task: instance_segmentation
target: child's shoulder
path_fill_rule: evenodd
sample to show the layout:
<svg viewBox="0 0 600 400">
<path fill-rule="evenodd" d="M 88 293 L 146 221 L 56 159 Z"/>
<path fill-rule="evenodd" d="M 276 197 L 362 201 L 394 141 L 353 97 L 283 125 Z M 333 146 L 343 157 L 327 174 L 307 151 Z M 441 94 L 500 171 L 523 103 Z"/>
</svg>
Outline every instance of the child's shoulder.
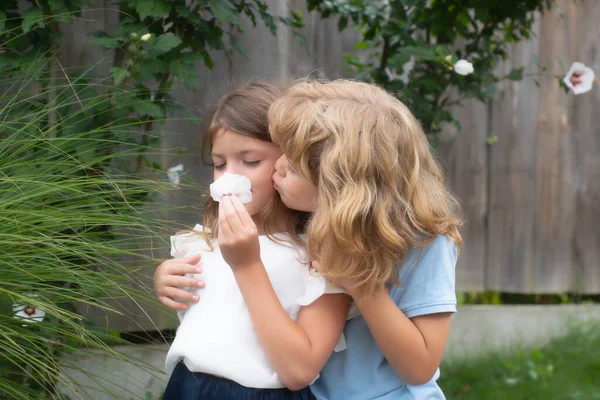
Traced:
<svg viewBox="0 0 600 400">
<path fill-rule="evenodd" d="M 410 318 L 421 315 L 445 312 L 456 312 L 455 279 L 455 270 L 457 258 L 457 250 L 454 240 L 443 235 L 438 235 L 429 243 L 424 246 L 411 249 L 402 264 L 400 272 L 400 287 L 394 287 L 392 291 L 392 297 L 405 314 Z"/>
<path fill-rule="evenodd" d="M 456 244 L 452 238 L 439 234 L 428 243 L 423 246 L 410 248 L 401 264 L 401 280 L 409 275 L 413 274 L 417 271 L 421 272 L 426 275 L 430 273 L 425 271 L 438 271 L 441 269 L 454 269 L 456 263 L 458 250 Z"/>
</svg>

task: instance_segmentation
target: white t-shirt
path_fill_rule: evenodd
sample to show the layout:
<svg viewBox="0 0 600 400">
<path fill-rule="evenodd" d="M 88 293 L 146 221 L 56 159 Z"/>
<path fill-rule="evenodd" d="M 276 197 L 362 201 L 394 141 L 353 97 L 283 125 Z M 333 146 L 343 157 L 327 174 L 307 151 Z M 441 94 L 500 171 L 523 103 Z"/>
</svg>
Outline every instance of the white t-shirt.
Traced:
<svg viewBox="0 0 600 400">
<path fill-rule="evenodd" d="M 213 245 L 215 249 L 211 252 L 202 235 L 187 233 L 171 237 L 171 256 L 178 258 L 186 257 L 201 253 L 202 257 L 199 265 L 203 267 L 203 273 L 195 277 L 207 281 L 206 289 L 193 289 L 200 297 L 200 302 L 190 305 L 186 311 L 179 313 L 180 324 L 166 359 L 166 371 L 169 376 L 181 359 L 190 371 L 205 373 L 229 379 L 247 387 L 264 388 L 280 388 L 285 387 L 269 363 L 256 335 L 250 315 L 230 267 L 222 257 L 216 239 Z M 344 292 L 340 288 L 329 286 L 326 280 L 310 270 L 306 263 L 304 251 L 289 243 L 277 244 L 266 236 L 259 236 L 261 258 L 278 299 L 289 316 L 295 321 L 302 306 L 306 306 L 324 294 Z M 344 343 L 339 343 L 335 350 L 341 350 Z M 202 225 L 196 225 L 194 230 L 201 231 Z"/>
</svg>

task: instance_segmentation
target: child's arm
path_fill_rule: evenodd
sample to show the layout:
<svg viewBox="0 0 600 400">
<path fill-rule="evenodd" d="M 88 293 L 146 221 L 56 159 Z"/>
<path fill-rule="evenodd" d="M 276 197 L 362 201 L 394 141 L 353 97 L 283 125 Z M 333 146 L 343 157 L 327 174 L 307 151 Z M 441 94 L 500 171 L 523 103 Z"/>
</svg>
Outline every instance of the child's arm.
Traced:
<svg viewBox="0 0 600 400">
<path fill-rule="evenodd" d="M 291 390 L 299 390 L 310 384 L 316 377 L 332 353 L 344 327 L 350 303 L 347 294 L 331 294 L 322 296 L 309 305 L 302 308 L 296 322 L 291 319 L 281 305 L 271 284 L 262 262 L 260 262 L 237 269 L 234 273 L 252 319 L 259 340 L 271 365 L 283 383 Z"/>
<path fill-rule="evenodd" d="M 302 308 L 296 322 L 291 319 L 279 302 L 260 257 L 260 249 L 256 227 L 244 207 L 237 198 L 225 197 L 220 206 L 219 237 L 219 245 L 222 255 L 231 267 L 247 306 L 259 340 L 271 365 L 277 373 L 282 382 L 291 390 L 298 390 L 310 384 L 321 370 L 333 351 L 342 333 L 349 307 L 349 298 L 344 294 L 323 295 L 309 305 Z"/>
<path fill-rule="evenodd" d="M 377 344 L 398 375 L 409 385 L 421 385 L 427 382 L 432 378 L 440 364 L 450 328 L 450 313 L 438 313 L 419 316 L 410 319 L 399 309 L 386 290 L 382 290 L 370 298 L 366 299 L 355 291 L 349 290 L 353 297 Z"/>
<path fill-rule="evenodd" d="M 349 285 L 343 285 L 353 297 L 375 340 L 388 361 L 403 380 L 412 386 L 426 383 L 432 378 L 440 364 L 450 328 L 450 314 L 456 311 L 455 280 L 455 270 L 457 251 L 453 241 L 443 236 L 438 236 L 432 243 L 409 254 L 403 264 L 400 277 L 401 287 L 393 290 L 383 289 L 370 298 L 365 298 L 360 290 Z"/>
</svg>

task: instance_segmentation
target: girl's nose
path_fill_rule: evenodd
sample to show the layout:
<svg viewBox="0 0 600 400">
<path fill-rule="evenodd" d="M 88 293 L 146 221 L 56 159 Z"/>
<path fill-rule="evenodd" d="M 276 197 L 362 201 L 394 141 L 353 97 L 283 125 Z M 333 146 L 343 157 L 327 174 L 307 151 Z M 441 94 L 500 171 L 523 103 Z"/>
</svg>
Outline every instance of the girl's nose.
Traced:
<svg viewBox="0 0 600 400">
<path fill-rule="evenodd" d="M 243 174 L 240 170 L 239 165 L 236 165 L 236 163 L 232 162 L 227 163 L 224 173 L 225 172 L 227 172 L 231 174 Z"/>
</svg>

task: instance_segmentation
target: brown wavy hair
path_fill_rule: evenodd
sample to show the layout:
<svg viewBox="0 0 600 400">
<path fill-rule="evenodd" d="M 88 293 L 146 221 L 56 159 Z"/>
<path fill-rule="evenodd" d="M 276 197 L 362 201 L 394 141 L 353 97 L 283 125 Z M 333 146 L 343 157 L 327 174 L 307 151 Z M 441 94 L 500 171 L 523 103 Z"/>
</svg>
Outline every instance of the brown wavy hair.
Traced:
<svg viewBox="0 0 600 400">
<path fill-rule="evenodd" d="M 205 165 L 213 166 L 210 156 L 212 145 L 217 134 L 222 131 L 228 131 L 267 142 L 273 142 L 269 133 L 267 116 L 270 105 L 277 99 L 283 95 L 285 88 L 283 84 L 271 83 L 260 81 L 251 81 L 232 91 L 216 101 L 207 117 L 207 125 L 201 142 L 202 154 L 202 161 Z M 293 242 L 297 244 L 302 243 L 298 235 L 303 232 L 307 217 L 306 213 L 287 209 L 277 193 L 269 205 L 262 212 L 264 224 L 264 231 L 268 234 L 274 234 L 273 227 L 275 223 L 274 218 L 278 215 L 286 215 L 288 219 L 286 226 L 290 227 Z M 212 247 L 211 241 L 217 237 L 218 231 L 218 204 L 208 194 L 204 209 L 203 235 L 208 245 Z M 286 212 L 282 213 L 283 208 Z"/>
<path fill-rule="evenodd" d="M 409 247 L 421 247 L 432 242 L 437 235 L 446 235 L 460 247 L 462 240 L 459 229 L 462 224 L 458 203 L 445 186 L 442 169 L 434 158 L 427 139 L 418 121 L 402 102 L 375 85 L 346 80 L 328 82 L 311 80 L 298 83 L 287 90 L 284 96 L 274 102 L 269 111 L 270 132 L 275 142 L 279 144 L 293 167 L 317 187 L 316 209 L 307 226 L 308 253 L 311 260 L 318 260 L 321 266 L 321 274 L 333 281 L 348 280 L 361 286 L 367 296 L 391 283 L 398 284 L 398 261 L 403 259 Z"/>
</svg>

